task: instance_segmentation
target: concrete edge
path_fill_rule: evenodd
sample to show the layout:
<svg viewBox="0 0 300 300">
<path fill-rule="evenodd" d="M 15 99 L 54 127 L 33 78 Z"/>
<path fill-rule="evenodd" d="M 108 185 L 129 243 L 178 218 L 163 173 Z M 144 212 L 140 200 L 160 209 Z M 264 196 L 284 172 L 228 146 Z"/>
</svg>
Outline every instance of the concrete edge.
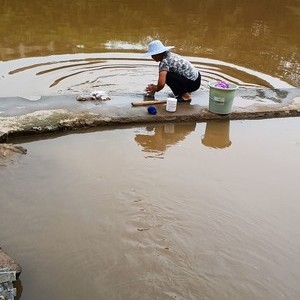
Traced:
<svg viewBox="0 0 300 300">
<path fill-rule="evenodd" d="M 39 111 L 19 116 L 0 118 L 0 143 L 7 142 L 10 138 L 25 136 L 51 133 L 89 128 L 117 125 L 132 125 L 152 123 L 175 122 L 186 122 L 190 121 L 199 122 L 205 122 L 209 120 L 218 120 L 222 119 L 237 120 L 241 120 L 294 117 L 300 116 L 300 102 L 298 96 L 296 100 L 288 104 L 266 105 L 256 105 L 243 108 L 238 107 L 233 109 L 232 113 L 225 115 L 221 115 L 210 112 L 207 107 L 203 107 L 199 105 L 189 105 L 183 104 L 173 113 L 166 112 L 164 105 L 157 105 L 157 115 L 148 115 L 146 107 L 126 107 L 121 108 L 115 107 L 97 114 L 89 112 L 77 112 L 59 109 L 55 110 Z"/>
</svg>

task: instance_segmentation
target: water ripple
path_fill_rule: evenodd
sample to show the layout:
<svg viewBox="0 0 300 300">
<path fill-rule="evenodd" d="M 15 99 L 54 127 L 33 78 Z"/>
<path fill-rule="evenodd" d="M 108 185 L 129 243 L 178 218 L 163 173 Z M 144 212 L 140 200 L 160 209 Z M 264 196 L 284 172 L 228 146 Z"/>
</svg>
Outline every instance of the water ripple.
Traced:
<svg viewBox="0 0 300 300">
<path fill-rule="evenodd" d="M 149 59 L 144 59 L 141 54 L 119 53 L 102 53 L 98 54 L 80 54 L 60 55 L 41 57 L 19 59 L 0 63 L 1 67 L 0 84 L 1 96 L 6 97 L 19 96 L 27 98 L 59 94 L 82 93 L 96 89 L 103 89 L 114 95 L 134 95 L 143 93 L 145 86 L 151 82 L 156 82 L 157 76 L 157 63 Z M 277 78 L 249 69 L 229 63 L 210 59 L 193 57 L 187 57 L 202 74 L 202 81 L 201 90 L 207 90 L 209 81 L 223 80 L 232 82 L 237 84 L 242 88 L 255 88 L 259 87 L 278 88 L 287 88 L 292 86 Z"/>
</svg>

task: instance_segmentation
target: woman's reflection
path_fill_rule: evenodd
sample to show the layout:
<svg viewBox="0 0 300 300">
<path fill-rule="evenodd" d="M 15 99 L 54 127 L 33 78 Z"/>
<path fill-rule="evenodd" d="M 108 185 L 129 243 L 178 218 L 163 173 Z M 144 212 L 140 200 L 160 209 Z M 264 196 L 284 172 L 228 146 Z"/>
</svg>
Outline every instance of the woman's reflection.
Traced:
<svg viewBox="0 0 300 300">
<path fill-rule="evenodd" d="M 232 144 L 231 143 L 229 135 L 230 131 L 230 120 L 213 120 L 207 122 L 204 136 L 202 139 L 202 144 L 208 147 L 215 148 L 224 148 L 228 147 Z"/>
<path fill-rule="evenodd" d="M 177 123 L 157 124 L 152 127 L 146 127 L 146 132 L 143 134 L 136 134 L 135 141 L 143 147 L 143 151 L 153 153 L 159 154 L 163 154 L 169 146 L 174 145 L 183 140 L 187 135 L 195 130 L 196 126 L 195 122 L 191 123 L 187 123 Z"/>
</svg>

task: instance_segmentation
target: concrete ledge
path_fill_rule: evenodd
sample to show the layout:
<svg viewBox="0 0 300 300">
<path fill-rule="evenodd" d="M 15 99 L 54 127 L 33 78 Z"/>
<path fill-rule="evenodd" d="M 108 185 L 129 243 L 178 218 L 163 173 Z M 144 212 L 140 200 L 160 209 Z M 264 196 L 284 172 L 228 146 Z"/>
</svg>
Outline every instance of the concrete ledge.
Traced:
<svg viewBox="0 0 300 300">
<path fill-rule="evenodd" d="M 156 105 L 157 111 L 157 115 L 150 115 L 147 111 L 147 106 L 132 107 L 129 101 L 125 102 L 121 105 L 105 104 L 96 106 L 94 103 L 77 103 L 75 95 L 57 96 L 49 97 L 41 102 L 35 103 L 30 102 L 30 112 L 26 111 L 16 114 L 10 113 L 0 115 L 0 142 L 4 142 L 13 137 L 64 131 L 104 126 L 127 124 L 126 125 L 165 122 L 178 122 L 189 121 L 204 122 L 210 120 L 226 119 L 233 120 L 274 118 L 291 117 L 300 116 L 300 89 L 295 88 L 288 91 L 279 91 L 267 90 L 262 93 L 260 90 L 250 97 L 250 93 L 244 91 L 235 99 L 232 113 L 228 115 L 220 115 L 212 113 L 208 110 L 208 105 L 204 106 L 196 103 L 191 105 L 186 103 L 179 103 L 176 112 L 170 113 L 165 110 L 165 104 L 160 104 Z M 208 92 L 202 94 L 201 103 L 207 101 L 208 96 Z M 19 98 L 14 101 L 22 101 L 23 105 L 29 100 Z M 266 98 L 260 98 L 256 95 L 262 95 Z M 59 103 L 59 107 L 52 104 Z M 279 95 L 279 99 L 273 96 Z M 43 103 L 43 109 L 41 109 L 41 103 Z M 268 93 L 272 96 L 267 98 Z M 4 104 L 1 105 L 3 110 Z"/>
<path fill-rule="evenodd" d="M 16 274 L 17 278 L 18 278 L 22 271 L 21 266 L 14 261 L 1 247 L 0 249 L 0 269 L 5 268 L 10 269 L 8 270 L 16 272 Z"/>
</svg>

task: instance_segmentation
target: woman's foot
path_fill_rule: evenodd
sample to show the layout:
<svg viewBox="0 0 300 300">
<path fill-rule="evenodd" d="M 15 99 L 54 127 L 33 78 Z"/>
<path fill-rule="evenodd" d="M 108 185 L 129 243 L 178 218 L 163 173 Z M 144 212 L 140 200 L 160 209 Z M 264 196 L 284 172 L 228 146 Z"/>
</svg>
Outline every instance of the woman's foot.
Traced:
<svg viewBox="0 0 300 300">
<path fill-rule="evenodd" d="M 180 102 L 191 102 L 192 98 L 191 100 L 191 94 L 188 93 L 184 93 L 184 94 L 177 96 L 176 97 L 177 101 Z"/>
</svg>

